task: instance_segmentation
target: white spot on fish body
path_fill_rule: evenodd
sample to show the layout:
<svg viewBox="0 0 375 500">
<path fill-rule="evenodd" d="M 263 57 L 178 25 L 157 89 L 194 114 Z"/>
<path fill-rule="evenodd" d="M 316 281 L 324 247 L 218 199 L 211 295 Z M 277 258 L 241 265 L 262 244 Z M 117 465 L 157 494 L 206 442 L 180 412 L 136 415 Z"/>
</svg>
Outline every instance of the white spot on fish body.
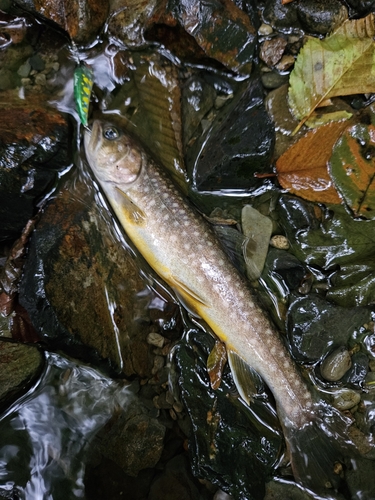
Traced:
<svg viewBox="0 0 375 500">
<path fill-rule="evenodd" d="M 150 207 L 154 206 L 156 203 L 157 202 L 153 199 L 151 200 L 150 200 L 148 204 L 149 204 Z"/>
</svg>

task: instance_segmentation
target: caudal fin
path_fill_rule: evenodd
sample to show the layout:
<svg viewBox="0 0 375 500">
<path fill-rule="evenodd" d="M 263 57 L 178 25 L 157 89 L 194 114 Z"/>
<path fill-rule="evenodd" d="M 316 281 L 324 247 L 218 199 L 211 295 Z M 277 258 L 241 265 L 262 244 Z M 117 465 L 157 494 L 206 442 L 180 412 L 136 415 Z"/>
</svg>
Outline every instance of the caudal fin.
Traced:
<svg viewBox="0 0 375 500">
<path fill-rule="evenodd" d="M 318 498 L 331 499 L 336 498 L 335 492 L 339 490 L 343 482 L 342 465 L 344 456 L 355 453 L 355 448 L 348 436 L 348 422 L 339 412 L 332 408 L 324 405 L 319 405 L 312 420 L 301 428 L 285 428 L 284 430 L 290 453 L 291 464 L 295 480 Z"/>
</svg>

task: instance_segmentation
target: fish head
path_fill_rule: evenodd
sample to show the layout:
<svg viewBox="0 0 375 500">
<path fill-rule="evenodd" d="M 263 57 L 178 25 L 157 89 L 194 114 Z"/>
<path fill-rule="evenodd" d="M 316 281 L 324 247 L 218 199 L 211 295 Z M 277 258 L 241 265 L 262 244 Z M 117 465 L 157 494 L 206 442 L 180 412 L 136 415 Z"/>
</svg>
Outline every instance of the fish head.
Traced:
<svg viewBox="0 0 375 500">
<path fill-rule="evenodd" d="M 144 161 L 142 152 L 133 139 L 116 125 L 108 121 L 96 120 L 92 123 L 91 129 L 85 129 L 84 142 L 86 156 L 93 173 L 100 182 L 124 186 L 130 186 L 136 181 L 141 171 Z"/>
</svg>

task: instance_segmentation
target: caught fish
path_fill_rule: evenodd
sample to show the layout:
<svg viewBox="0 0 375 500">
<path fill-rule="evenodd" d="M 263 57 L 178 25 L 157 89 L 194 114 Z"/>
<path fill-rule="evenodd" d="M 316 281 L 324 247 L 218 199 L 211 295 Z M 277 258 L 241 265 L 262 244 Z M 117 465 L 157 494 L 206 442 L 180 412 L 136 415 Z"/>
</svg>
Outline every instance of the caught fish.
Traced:
<svg viewBox="0 0 375 500">
<path fill-rule="evenodd" d="M 208 224 L 180 194 L 169 178 L 131 137 L 110 123 L 95 120 L 91 130 L 86 130 L 84 139 L 86 156 L 91 167 L 118 219 L 135 246 L 154 270 L 175 292 L 185 307 L 193 314 L 202 318 L 225 345 L 233 377 L 243 399 L 250 404 L 254 387 L 250 375 L 251 369 L 258 373 L 273 393 L 279 417 L 290 453 L 294 477 L 305 487 L 329 499 L 335 486 L 334 463 L 337 459 L 336 445 L 345 445 L 346 422 L 335 409 L 315 400 L 292 360 L 277 331 L 257 302 L 247 283 L 229 261 Z"/>
</svg>

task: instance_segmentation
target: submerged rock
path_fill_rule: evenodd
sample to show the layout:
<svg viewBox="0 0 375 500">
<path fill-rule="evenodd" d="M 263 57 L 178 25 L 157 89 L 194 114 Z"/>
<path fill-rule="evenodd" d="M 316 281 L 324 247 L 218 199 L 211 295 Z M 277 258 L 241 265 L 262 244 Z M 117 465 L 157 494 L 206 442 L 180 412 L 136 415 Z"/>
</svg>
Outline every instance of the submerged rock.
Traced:
<svg viewBox="0 0 375 500">
<path fill-rule="evenodd" d="M 315 362 L 319 360 L 333 348 L 346 345 L 350 337 L 372 318 L 370 309 L 364 307 L 350 308 L 350 309 L 334 305 L 317 295 L 311 294 L 305 297 L 300 297 L 293 301 L 290 306 L 288 312 L 288 335 L 292 353 L 296 360 L 301 361 Z"/>
<path fill-rule="evenodd" d="M 151 330 L 156 330 L 175 315 L 178 307 L 167 310 L 167 303 L 155 295 L 148 286 L 148 279 L 142 279 L 134 256 L 116 234 L 114 223 L 106 211 L 102 211 L 94 202 L 93 193 L 84 183 L 75 182 L 74 191 L 66 187 L 47 208 L 32 238 L 29 255 L 20 288 L 20 301 L 28 312 L 35 327 L 46 342 L 82 359 L 98 358 L 107 360 L 116 371 L 121 371 L 127 376 L 137 375 L 141 377 L 152 376 L 153 356 L 146 339 Z"/>
<path fill-rule="evenodd" d="M 27 100 L 20 99 L 17 92 L 9 91 L 0 94 L 0 112 L 2 119 L 0 125 L 0 241 L 18 237 L 26 223 L 35 213 L 37 209 L 37 203 L 45 193 L 53 187 L 57 180 L 58 172 L 71 164 L 70 127 L 66 116 L 46 104 L 48 97 L 42 94 L 30 96 Z"/>
<path fill-rule="evenodd" d="M 231 102 L 222 108 L 215 119 L 187 154 L 187 168 L 193 179 L 193 183 L 199 191 L 213 191 L 223 189 L 239 189 L 254 190 L 265 184 L 263 179 L 254 178 L 254 173 L 261 173 L 269 171 L 274 143 L 274 127 L 263 105 L 262 92 L 259 82 L 254 78 L 242 91 L 237 92 Z"/>
<path fill-rule="evenodd" d="M 85 44 L 93 40 L 103 26 L 108 14 L 109 5 L 108 2 L 102 2 L 99 0 L 86 0 L 82 2 L 74 0 L 51 0 L 18 0 L 18 4 L 27 10 L 37 15 L 45 18 L 56 23 L 57 25 L 68 33 L 72 40 L 80 44 Z"/>
<path fill-rule="evenodd" d="M 40 374 L 44 365 L 44 359 L 42 353 L 37 347 L 3 340 L 0 340 L 0 409 L 2 410 L 8 406 L 16 399 L 26 392 L 36 380 Z"/>
</svg>

